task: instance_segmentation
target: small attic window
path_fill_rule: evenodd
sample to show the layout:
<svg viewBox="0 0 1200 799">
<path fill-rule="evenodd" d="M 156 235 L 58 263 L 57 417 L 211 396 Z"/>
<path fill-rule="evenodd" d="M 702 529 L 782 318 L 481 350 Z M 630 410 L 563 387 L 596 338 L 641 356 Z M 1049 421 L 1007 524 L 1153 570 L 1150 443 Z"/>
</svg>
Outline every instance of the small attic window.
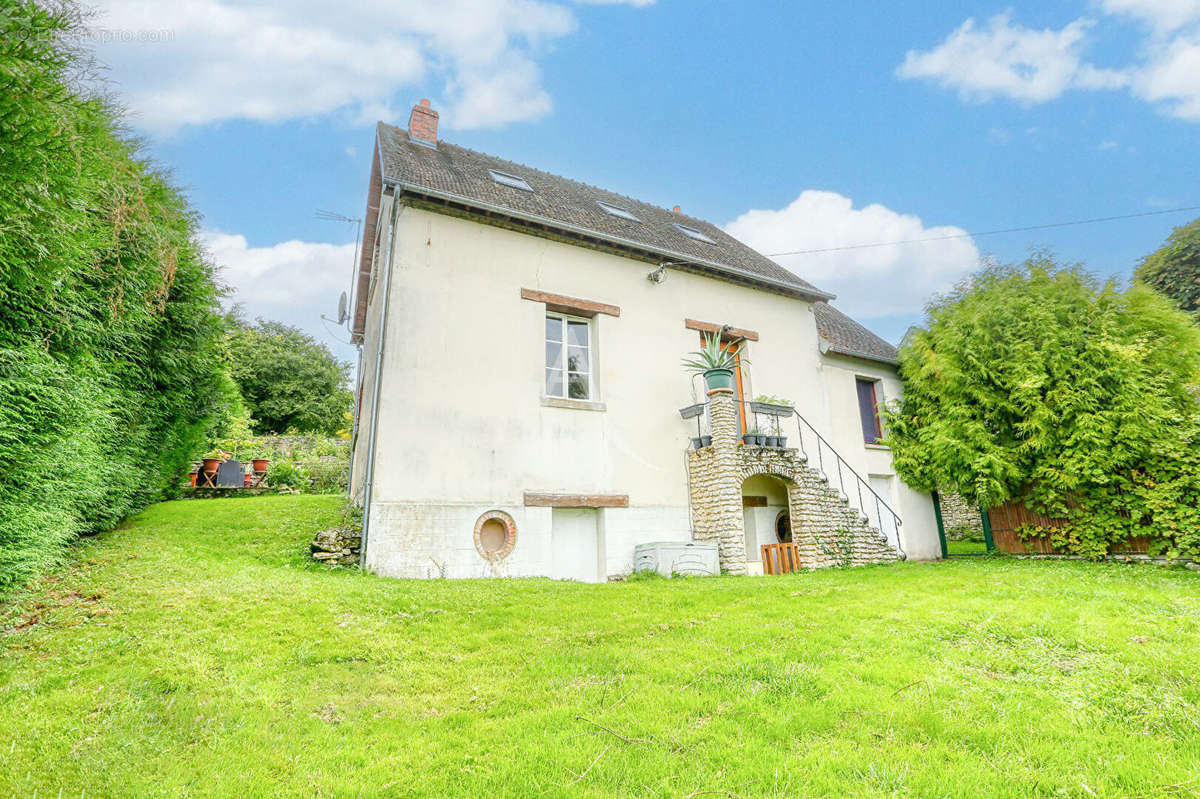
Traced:
<svg viewBox="0 0 1200 799">
<path fill-rule="evenodd" d="M 521 190 L 532 192 L 532 187 L 521 177 L 491 169 L 488 171 L 492 179 L 497 183 Z"/>
<path fill-rule="evenodd" d="M 673 225 L 681 232 L 693 239 L 710 244 L 717 243 L 699 230 L 680 224 L 676 223 Z"/>
<path fill-rule="evenodd" d="M 597 201 L 597 205 L 603 210 L 611 215 L 635 222 L 641 222 L 641 220 L 632 213 L 621 208 L 601 201 Z"/>
</svg>

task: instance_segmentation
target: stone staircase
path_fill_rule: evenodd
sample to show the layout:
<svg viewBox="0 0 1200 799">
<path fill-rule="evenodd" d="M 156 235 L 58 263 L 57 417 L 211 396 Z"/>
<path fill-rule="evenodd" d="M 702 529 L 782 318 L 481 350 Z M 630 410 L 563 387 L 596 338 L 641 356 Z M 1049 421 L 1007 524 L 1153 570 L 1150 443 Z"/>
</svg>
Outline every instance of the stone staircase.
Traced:
<svg viewBox="0 0 1200 799">
<path fill-rule="evenodd" d="M 903 557 L 882 531 L 840 490 L 832 485 L 822 469 L 810 464 L 807 455 L 800 450 L 751 446 L 740 443 L 738 415 L 733 395 L 717 392 L 710 395 L 712 445 L 688 452 L 689 488 L 695 539 L 718 543 L 723 571 L 740 574 L 747 572 L 741 487 L 747 478 L 763 473 L 779 477 L 787 486 L 792 533 L 803 568 L 893 562 Z M 894 513 L 887 507 L 886 513 L 890 519 Z"/>
</svg>

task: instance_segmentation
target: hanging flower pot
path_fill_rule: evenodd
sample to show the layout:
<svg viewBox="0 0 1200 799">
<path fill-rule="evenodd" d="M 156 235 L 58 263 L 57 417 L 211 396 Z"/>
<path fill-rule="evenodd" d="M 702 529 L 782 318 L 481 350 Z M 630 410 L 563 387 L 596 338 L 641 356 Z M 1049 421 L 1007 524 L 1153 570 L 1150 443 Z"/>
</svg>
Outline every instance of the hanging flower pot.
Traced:
<svg viewBox="0 0 1200 799">
<path fill-rule="evenodd" d="M 709 392 L 720 390 L 731 390 L 733 383 L 733 370 L 724 368 L 715 368 L 704 371 L 704 377 Z"/>
</svg>

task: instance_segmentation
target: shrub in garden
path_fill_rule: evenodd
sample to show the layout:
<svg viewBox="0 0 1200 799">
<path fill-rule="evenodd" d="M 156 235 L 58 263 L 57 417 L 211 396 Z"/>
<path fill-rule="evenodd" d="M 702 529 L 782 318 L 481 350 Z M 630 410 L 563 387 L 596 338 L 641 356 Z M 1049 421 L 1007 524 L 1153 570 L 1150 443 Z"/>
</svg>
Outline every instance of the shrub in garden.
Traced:
<svg viewBox="0 0 1200 799">
<path fill-rule="evenodd" d="M 266 477 L 268 485 L 279 488 L 287 487 L 302 492 L 306 491 L 311 486 L 311 479 L 307 471 L 292 461 L 279 461 L 269 464 Z"/>
<path fill-rule="evenodd" d="M 119 117 L 101 100 L 81 97 L 68 82 L 81 61 L 66 43 L 78 23 L 71 7 L 7 0 L 0 12 L 0 589 L 22 582 L 60 557 L 65 544 L 80 533 L 104 529 L 180 484 L 191 456 L 199 450 L 219 380 L 214 354 L 218 289 L 195 241 L 195 218 L 175 189 L 119 130 Z"/>
<path fill-rule="evenodd" d="M 910 334 L 900 352 L 904 398 L 889 410 L 887 437 L 897 470 L 910 485 L 931 490 L 939 486 L 954 488 L 968 500 L 993 506 L 1012 500 L 1052 517 L 1068 520 L 1067 526 L 1045 532 L 1058 547 L 1089 557 L 1102 557 L 1110 545 L 1136 535 L 1151 536 L 1155 550 L 1172 556 L 1200 554 L 1200 330 L 1167 300 L 1139 283 L 1123 291 L 1112 282 L 1102 284 L 1077 266 L 1063 266 L 1039 254 L 1019 266 L 990 266 L 928 306 L 926 328 Z"/>
</svg>

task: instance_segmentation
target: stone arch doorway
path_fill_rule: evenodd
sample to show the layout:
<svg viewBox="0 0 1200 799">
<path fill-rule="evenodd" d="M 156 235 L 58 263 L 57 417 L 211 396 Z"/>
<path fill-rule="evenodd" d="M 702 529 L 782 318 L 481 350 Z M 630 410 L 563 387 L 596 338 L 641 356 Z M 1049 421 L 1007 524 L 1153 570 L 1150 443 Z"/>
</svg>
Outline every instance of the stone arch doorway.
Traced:
<svg viewBox="0 0 1200 799">
<path fill-rule="evenodd" d="M 792 540 L 792 522 L 789 499 L 790 481 L 775 474 L 767 473 L 757 473 L 745 478 L 742 485 L 743 523 L 745 535 L 745 554 L 748 574 L 763 575 L 761 548 L 763 544 L 773 544 Z"/>
</svg>

